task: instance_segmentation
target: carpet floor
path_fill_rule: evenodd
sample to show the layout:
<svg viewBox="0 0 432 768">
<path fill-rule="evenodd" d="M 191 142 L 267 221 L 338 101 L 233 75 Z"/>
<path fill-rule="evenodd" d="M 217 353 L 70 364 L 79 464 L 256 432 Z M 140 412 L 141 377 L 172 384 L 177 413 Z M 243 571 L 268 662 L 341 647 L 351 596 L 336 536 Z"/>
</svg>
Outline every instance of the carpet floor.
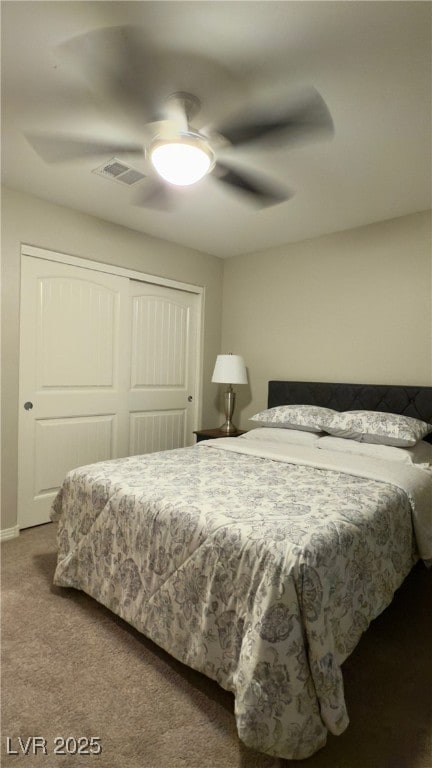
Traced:
<svg viewBox="0 0 432 768">
<path fill-rule="evenodd" d="M 329 736 L 327 746 L 306 761 L 285 761 L 251 751 L 242 745 L 236 734 L 232 696 L 212 681 L 182 665 L 85 594 L 52 586 L 56 555 L 54 523 L 23 531 L 18 538 L 2 543 L 2 726 L 1 765 L 5 767 L 132 768 L 317 768 L 432 768 L 432 572 L 419 563 L 398 591 L 391 606 L 373 623 L 343 668 L 350 725 L 340 737 Z M 77 742 L 80 737 L 100 739 L 101 754 L 54 754 L 55 738 L 70 739 L 63 751 L 86 747 L 85 741 Z M 46 741 L 27 743 L 28 755 L 23 754 L 29 736 L 37 736 Z"/>
</svg>

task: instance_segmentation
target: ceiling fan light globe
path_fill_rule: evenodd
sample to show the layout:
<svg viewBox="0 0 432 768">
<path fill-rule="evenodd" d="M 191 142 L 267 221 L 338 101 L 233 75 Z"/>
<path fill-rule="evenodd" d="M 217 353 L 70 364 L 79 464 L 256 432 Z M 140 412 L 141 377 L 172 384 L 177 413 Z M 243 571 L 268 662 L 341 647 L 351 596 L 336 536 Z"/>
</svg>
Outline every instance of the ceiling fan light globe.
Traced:
<svg viewBox="0 0 432 768">
<path fill-rule="evenodd" d="M 166 181 L 172 184 L 180 186 L 187 186 L 195 183 L 204 177 L 214 166 L 214 156 L 210 147 L 199 137 L 182 137 L 173 140 L 157 141 L 152 146 L 150 151 L 151 161 L 158 174 Z"/>
</svg>

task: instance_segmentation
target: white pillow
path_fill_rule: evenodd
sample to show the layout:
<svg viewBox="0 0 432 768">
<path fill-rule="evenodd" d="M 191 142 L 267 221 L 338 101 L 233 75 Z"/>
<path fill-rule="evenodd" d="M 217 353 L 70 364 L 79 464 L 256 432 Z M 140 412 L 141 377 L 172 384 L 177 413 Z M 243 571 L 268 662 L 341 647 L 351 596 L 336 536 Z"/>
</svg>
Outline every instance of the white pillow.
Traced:
<svg viewBox="0 0 432 768">
<path fill-rule="evenodd" d="M 257 440 L 263 440 L 275 442 L 283 442 L 293 444 L 299 444 L 312 446 L 316 447 L 320 438 L 319 434 L 300 430 L 270 427 L 257 427 L 240 436 L 238 439 Z"/>
<path fill-rule="evenodd" d="M 268 427 L 272 427 L 313 432 L 320 432 L 327 431 L 326 426 L 332 416 L 338 413 L 331 409 L 323 407 L 311 405 L 284 405 L 267 409 L 254 415 L 251 420 Z"/>
<path fill-rule="evenodd" d="M 360 410 L 356 411 L 334 412 L 324 430 L 330 434 L 339 437 L 356 440 L 362 442 L 401 447 L 411 447 L 432 431 L 432 425 L 418 419 L 398 414 L 375 411 Z"/>
<path fill-rule="evenodd" d="M 360 455 L 365 455 L 374 458 L 392 461 L 401 462 L 405 464 L 418 465 L 424 468 L 430 468 L 432 465 L 432 445 L 424 441 L 420 441 L 414 446 L 408 448 L 360 442 L 353 440 L 330 436 L 325 436 L 318 438 L 316 447 L 320 449 L 328 450 Z"/>
</svg>

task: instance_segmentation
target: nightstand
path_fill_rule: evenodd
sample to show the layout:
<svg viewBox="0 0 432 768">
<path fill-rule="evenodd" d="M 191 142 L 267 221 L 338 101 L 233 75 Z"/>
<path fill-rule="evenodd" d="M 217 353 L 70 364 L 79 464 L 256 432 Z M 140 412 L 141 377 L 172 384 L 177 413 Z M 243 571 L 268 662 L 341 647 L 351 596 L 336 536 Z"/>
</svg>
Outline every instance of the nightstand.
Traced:
<svg viewBox="0 0 432 768">
<path fill-rule="evenodd" d="M 219 438 L 226 437 L 237 437 L 243 434 L 249 430 L 238 430 L 228 435 L 223 431 L 218 428 L 213 429 L 205 429 L 194 431 L 194 433 L 196 436 L 196 441 L 199 442 L 203 440 Z"/>
</svg>

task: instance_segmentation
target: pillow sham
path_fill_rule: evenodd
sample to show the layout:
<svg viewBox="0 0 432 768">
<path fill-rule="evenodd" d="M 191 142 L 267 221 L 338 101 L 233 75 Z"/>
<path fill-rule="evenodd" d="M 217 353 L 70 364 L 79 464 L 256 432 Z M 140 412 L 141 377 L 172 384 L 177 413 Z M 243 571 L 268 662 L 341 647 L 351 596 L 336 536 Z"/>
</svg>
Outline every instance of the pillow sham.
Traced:
<svg viewBox="0 0 432 768">
<path fill-rule="evenodd" d="M 355 411 L 335 412 L 325 427 L 325 431 L 332 435 L 362 442 L 401 447 L 408 447 L 413 446 L 420 440 L 432 431 L 432 425 L 415 418 L 397 414 L 375 411 L 359 410 Z"/>
<path fill-rule="evenodd" d="M 422 440 L 415 445 L 407 448 L 378 444 L 367 443 L 326 435 L 328 436 L 318 437 L 316 444 L 317 448 L 321 449 L 368 456 L 372 458 L 382 459 L 399 462 L 406 464 L 421 466 L 423 468 L 432 468 L 432 445 Z"/>
<path fill-rule="evenodd" d="M 294 429 L 311 432 L 317 432 L 328 431 L 326 426 L 332 416 L 336 415 L 336 411 L 323 407 L 311 405 L 283 405 L 267 409 L 254 415 L 250 420 L 269 427 L 274 427 L 288 429 Z"/>
<path fill-rule="evenodd" d="M 288 429 L 273 427 L 256 427 L 242 435 L 237 439 L 256 440 L 263 440 L 275 442 L 281 442 L 293 444 L 299 444 L 312 446 L 316 446 L 320 438 L 319 434 L 306 431 L 302 431 L 294 429 Z"/>
</svg>

